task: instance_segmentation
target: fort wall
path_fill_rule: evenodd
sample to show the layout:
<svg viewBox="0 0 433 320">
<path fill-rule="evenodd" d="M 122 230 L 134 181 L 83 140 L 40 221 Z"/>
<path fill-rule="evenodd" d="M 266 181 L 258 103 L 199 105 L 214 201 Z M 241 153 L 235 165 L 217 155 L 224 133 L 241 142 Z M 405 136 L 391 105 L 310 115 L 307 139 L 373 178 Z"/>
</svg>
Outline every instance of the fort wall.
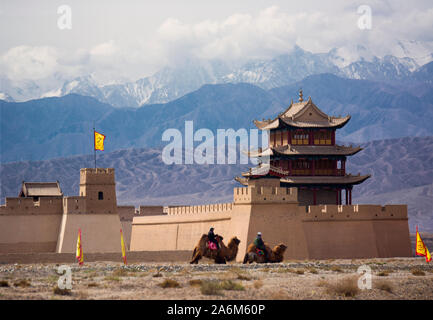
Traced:
<svg viewBox="0 0 433 320">
<path fill-rule="evenodd" d="M 80 174 L 80 196 L 70 197 L 41 197 L 37 202 L 30 198 L 6 198 L 6 204 L 0 207 L 0 253 L 48 252 L 75 253 L 78 230 L 81 229 L 84 253 L 111 253 L 120 252 L 120 229 L 122 228 L 126 244 L 131 251 L 165 252 L 174 251 L 192 251 L 203 233 L 207 233 L 210 227 L 214 227 L 217 234 L 223 235 L 226 245 L 234 235 L 241 241 L 237 261 L 242 261 L 248 244 L 253 241 L 258 231 L 262 232 L 265 242 L 272 246 L 283 243 L 288 247 L 285 254 L 285 259 L 363 258 L 412 256 L 406 205 L 321 205 L 307 206 L 299 205 L 297 188 L 286 188 L 270 185 L 233 188 L 233 202 L 192 206 L 165 207 L 159 206 L 141 206 L 138 211 L 132 206 L 117 206 L 114 179 L 114 169 L 81 169 Z"/>
<path fill-rule="evenodd" d="M 131 237 L 132 225 L 133 218 L 136 213 L 136 210 L 134 206 L 118 206 L 117 209 L 123 233 L 125 244 L 126 245 L 128 250 L 130 249 L 130 241 Z"/>
<path fill-rule="evenodd" d="M 56 247 L 57 240 L 62 213 L 62 197 L 51 197 L 49 198 L 41 198 L 37 201 L 33 201 L 33 198 L 6 198 L 6 204 L 0 207 L 0 253 L 44 252 L 54 252 Z"/>
<path fill-rule="evenodd" d="M 138 212 L 140 216 L 157 215 L 164 215 L 168 213 L 164 212 L 164 207 L 162 206 L 139 206 L 139 210 Z"/>
<path fill-rule="evenodd" d="M 230 225 L 231 211 L 218 212 L 203 214 L 185 213 L 171 214 L 164 216 L 151 216 L 141 217 L 135 216 L 132 224 L 131 247 L 131 251 L 148 251 L 171 250 L 192 250 L 200 238 L 203 233 L 207 233 L 212 225 L 217 230 L 228 230 Z M 179 212 L 186 210 L 185 207 L 179 207 Z M 221 235 L 227 237 L 226 233 Z"/>
<path fill-rule="evenodd" d="M 407 212 L 407 205 L 332 205 L 298 206 L 296 188 L 263 187 L 234 188 L 234 203 L 229 203 L 198 206 L 182 206 L 169 208 L 167 216 L 134 217 L 132 225 L 131 251 L 156 250 L 191 250 L 196 244 L 203 233 L 207 233 L 211 226 L 215 228 L 215 232 L 223 236 L 226 245 L 231 237 L 236 236 L 241 240 L 237 261 L 242 261 L 248 244 L 253 241 L 258 231 L 262 232 L 265 241 L 272 246 L 283 243 L 288 247 L 285 254 L 285 259 L 363 258 L 380 257 L 411 256 Z"/>
<path fill-rule="evenodd" d="M 56 249 L 56 253 L 68 253 L 75 252 L 78 232 L 81 228 L 83 251 L 91 253 L 98 252 L 102 253 L 107 252 L 121 252 L 120 235 L 120 230 L 122 227 L 117 210 L 117 202 L 116 198 L 114 168 L 84 168 L 80 170 L 80 197 L 65 197 L 62 218 L 59 231 Z"/>
</svg>

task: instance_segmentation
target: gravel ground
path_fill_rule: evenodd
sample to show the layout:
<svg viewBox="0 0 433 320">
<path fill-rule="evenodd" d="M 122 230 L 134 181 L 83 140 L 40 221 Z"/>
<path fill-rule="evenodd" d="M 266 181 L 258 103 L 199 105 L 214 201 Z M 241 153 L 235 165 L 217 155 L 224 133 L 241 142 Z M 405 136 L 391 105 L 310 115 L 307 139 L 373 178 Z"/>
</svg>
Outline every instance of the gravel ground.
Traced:
<svg viewBox="0 0 433 320">
<path fill-rule="evenodd" d="M 237 263 L 222 265 L 211 264 L 209 260 L 203 259 L 201 264 L 191 265 L 184 263 L 143 263 L 124 266 L 120 263 L 106 262 L 96 262 L 86 263 L 82 266 L 71 265 L 72 290 L 56 290 L 59 276 L 56 272 L 60 264 L 16 264 L 0 265 L 0 299 L 146 299 L 253 299 L 371 299 L 375 300 L 404 299 L 424 299 L 433 300 L 433 263 L 427 264 L 424 258 L 409 258 L 288 261 L 277 264 L 257 264 L 245 265 Z M 360 276 L 356 271 L 361 264 L 370 267 L 372 271 L 372 289 L 359 290 L 357 283 Z"/>
</svg>

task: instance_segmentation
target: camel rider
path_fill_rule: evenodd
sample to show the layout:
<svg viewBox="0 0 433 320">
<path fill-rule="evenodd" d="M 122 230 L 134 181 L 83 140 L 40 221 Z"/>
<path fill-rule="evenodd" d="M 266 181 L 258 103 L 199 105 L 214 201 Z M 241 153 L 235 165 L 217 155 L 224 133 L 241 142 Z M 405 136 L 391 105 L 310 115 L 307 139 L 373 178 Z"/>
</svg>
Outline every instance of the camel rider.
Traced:
<svg viewBox="0 0 433 320">
<path fill-rule="evenodd" d="M 215 243 L 217 248 L 218 250 L 219 248 L 219 244 L 216 238 L 216 235 L 214 233 L 214 229 L 215 228 L 211 227 L 208 233 L 208 240 L 211 242 Z"/>
<path fill-rule="evenodd" d="M 262 236 L 261 232 L 258 232 L 257 235 L 256 239 L 254 240 L 254 244 L 258 250 L 262 250 L 266 257 L 268 257 L 268 255 L 264 242 L 262 238 Z"/>
</svg>

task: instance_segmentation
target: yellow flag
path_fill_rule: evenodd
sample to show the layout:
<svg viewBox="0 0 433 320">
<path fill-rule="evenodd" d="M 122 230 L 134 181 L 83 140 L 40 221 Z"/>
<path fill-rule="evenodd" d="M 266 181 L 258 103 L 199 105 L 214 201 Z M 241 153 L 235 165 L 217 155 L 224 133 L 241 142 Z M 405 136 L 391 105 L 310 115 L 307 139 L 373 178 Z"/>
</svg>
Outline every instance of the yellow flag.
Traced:
<svg viewBox="0 0 433 320">
<path fill-rule="evenodd" d="M 121 241 L 122 259 L 123 257 L 124 264 L 127 265 L 126 252 L 125 243 L 124 245 L 124 240 L 123 236 L 122 229 L 120 229 Z"/>
<path fill-rule="evenodd" d="M 99 150 L 103 151 L 104 149 L 104 140 L 106 136 L 102 134 L 95 131 L 94 132 L 94 146 L 95 150 Z"/>
<path fill-rule="evenodd" d="M 423 256 L 426 258 L 426 262 L 430 262 L 432 260 L 431 255 L 428 249 L 425 245 L 418 231 L 418 226 L 416 229 L 416 255 Z"/>
<path fill-rule="evenodd" d="M 77 242 L 76 257 L 80 266 L 81 265 L 84 263 L 83 255 L 83 252 L 81 242 L 81 229 L 79 229 Z"/>
</svg>

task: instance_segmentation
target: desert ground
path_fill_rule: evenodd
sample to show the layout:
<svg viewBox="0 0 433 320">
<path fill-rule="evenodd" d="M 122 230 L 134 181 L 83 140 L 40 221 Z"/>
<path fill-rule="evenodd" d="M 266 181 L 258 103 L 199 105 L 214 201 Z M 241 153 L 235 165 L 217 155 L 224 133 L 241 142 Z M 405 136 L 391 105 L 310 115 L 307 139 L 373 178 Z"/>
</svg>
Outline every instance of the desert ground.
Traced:
<svg viewBox="0 0 433 320">
<path fill-rule="evenodd" d="M 406 258 L 291 261 L 274 264 L 254 264 L 246 265 L 235 263 L 224 265 L 216 265 L 204 258 L 198 265 L 191 265 L 185 262 L 175 263 L 138 263 L 125 266 L 117 262 L 90 262 L 83 265 L 71 264 L 72 289 L 59 289 L 57 269 L 62 264 L 0 264 L 0 300 L 19 299 L 77 299 L 81 300 L 98 299 L 142 299 L 146 300 L 191 299 L 252 299 L 278 300 L 291 299 L 331 299 L 390 300 L 399 299 L 422 300 L 433 300 L 433 263 L 426 263 L 424 257 Z M 361 290 L 357 286 L 360 275 L 356 271 L 361 264 L 370 267 L 372 272 L 372 288 Z"/>
</svg>

